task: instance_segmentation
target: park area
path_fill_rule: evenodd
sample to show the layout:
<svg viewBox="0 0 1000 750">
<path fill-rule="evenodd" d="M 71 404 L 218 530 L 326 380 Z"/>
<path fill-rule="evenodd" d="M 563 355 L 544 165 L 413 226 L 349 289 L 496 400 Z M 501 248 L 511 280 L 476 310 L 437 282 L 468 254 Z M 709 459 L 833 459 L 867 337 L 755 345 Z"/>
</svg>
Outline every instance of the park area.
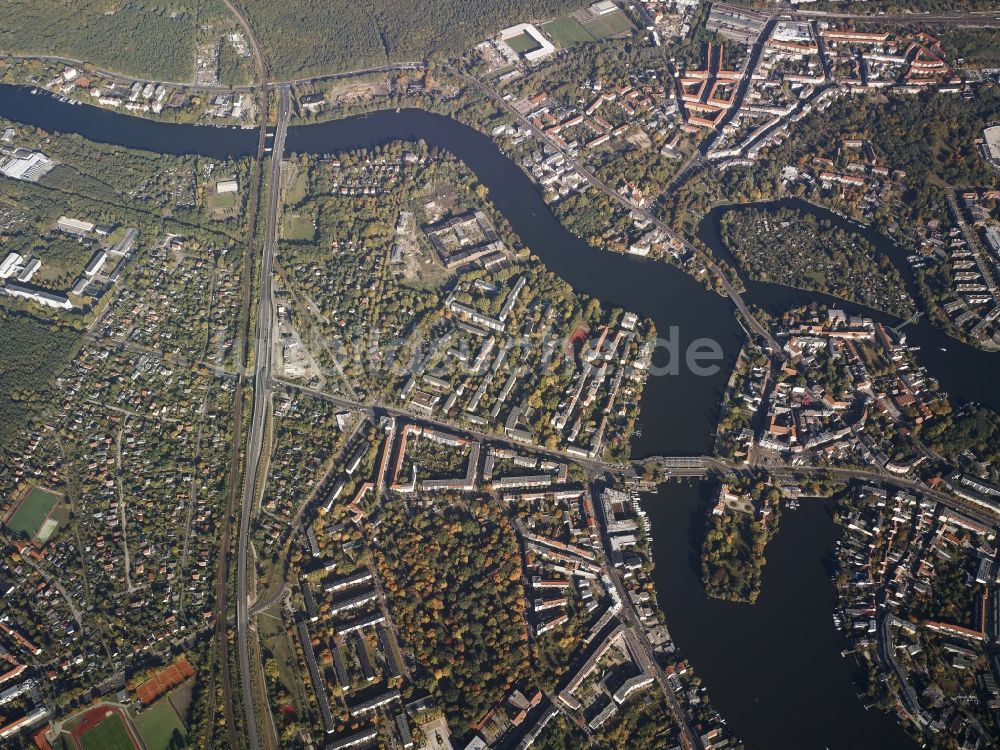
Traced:
<svg viewBox="0 0 1000 750">
<path fill-rule="evenodd" d="M 54 519 L 50 519 L 50 514 L 62 498 L 61 494 L 38 486 L 29 488 L 5 520 L 4 524 L 11 533 L 20 534 L 44 543 L 52 536 L 58 524 Z"/>
</svg>

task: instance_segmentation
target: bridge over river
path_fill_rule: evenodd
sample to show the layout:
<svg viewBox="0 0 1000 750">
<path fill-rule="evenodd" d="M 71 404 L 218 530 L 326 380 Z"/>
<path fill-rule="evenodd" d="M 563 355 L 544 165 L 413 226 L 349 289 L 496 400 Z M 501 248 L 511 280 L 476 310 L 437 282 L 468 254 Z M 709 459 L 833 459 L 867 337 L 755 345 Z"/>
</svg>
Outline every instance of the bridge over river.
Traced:
<svg viewBox="0 0 1000 750">
<path fill-rule="evenodd" d="M 638 473 L 672 477 L 703 477 L 713 470 L 726 472 L 731 471 L 730 467 L 708 456 L 652 456 L 634 462 L 634 468 Z"/>
</svg>

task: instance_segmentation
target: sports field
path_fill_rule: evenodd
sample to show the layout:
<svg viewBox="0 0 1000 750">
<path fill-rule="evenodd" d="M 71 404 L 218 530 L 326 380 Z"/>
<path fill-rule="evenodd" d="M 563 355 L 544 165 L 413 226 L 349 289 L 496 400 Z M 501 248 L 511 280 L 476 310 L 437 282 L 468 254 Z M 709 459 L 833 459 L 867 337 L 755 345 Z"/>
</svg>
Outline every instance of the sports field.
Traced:
<svg viewBox="0 0 1000 750">
<path fill-rule="evenodd" d="M 566 15 L 543 24 L 540 28 L 554 43 L 563 48 L 571 47 L 577 44 L 593 42 L 595 38 L 571 15 Z"/>
<path fill-rule="evenodd" d="M 633 26 L 630 20 L 620 11 L 616 11 L 600 16 L 586 23 L 585 29 L 597 39 L 602 39 L 633 30 Z"/>
<path fill-rule="evenodd" d="M 574 14 L 568 14 L 543 24 L 540 29 L 560 47 L 565 48 L 584 43 L 588 43 L 633 30 L 633 23 L 619 10 L 580 22 Z"/>
<path fill-rule="evenodd" d="M 116 713 L 112 713 L 98 725 L 87 731 L 78 739 L 82 750 L 136 750 L 121 717 Z"/>
<path fill-rule="evenodd" d="M 505 41 L 511 48 L 515 52 L 519 54 L 523 54 L 539 48 L 540 46 L 536 40 L 530 35 L 524 32 Z"/>
<path fill-rule="evenodd" d="M 20 503 L 15 511 L 5 524 L 10 531 L 23 534 L 31 538 L 35 538 L 41 530 L 49 514 L 62 497 L 60 494 L 38 487 L 33 487 Z M 46 541 L 55 528 L 46 528 Z"/>
<path fill-rule="evenodd" d="M 292 212 L 287 212 L 283 220 L 282 237 L 288 241 L 297 242 L 306 241 L 310 242 L 315 240 L 316 235 L 315 218 L 311 215 L 302 213 Z"/>
<path fill-rule="evenodd" d="M 140 735 L 148 750 L 175 750 L 186 746 L 185 729 L 169 699 L 162 698 L 136 718 L 135 723 Z"/>
</svg>

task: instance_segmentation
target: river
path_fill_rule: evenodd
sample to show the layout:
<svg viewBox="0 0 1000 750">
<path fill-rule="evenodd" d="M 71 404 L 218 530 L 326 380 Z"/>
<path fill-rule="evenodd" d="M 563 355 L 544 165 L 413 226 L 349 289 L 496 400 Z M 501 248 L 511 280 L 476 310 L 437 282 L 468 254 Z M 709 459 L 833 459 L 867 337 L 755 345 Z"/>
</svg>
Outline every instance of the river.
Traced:
<svg viewBox="0 0 1000 750">
<path fill-rule="evenodd" d="M 859 666 L 853 656 L 840 656 L 850 643 L 832 625 L 832 612 L 837 596 L 830 578 L 839 528 L 832 521 L 833 501 L 803 500 L 799 510 L 783 512 L 779 531 L 766 549 L 767 562 L 757 603 L 750 605 L 709 598 L 701 584 L 699 554 L 708 512 L 716 486 L 706 482 L 695 484 L 670 483 L 642 500 L 654 531 L 652 542 L 659 605 L 664 609 L 671 634 L 709 690 L 713 703 L 749 750 L 866 750 L 870 748 L 915 750 L 918 745 L 905 735 L 893 716 L 865 709 L 858 695 Z"/>
<path fill-rule="evenodd" d="M 929 322 L 926 316 L 903 328 L 908 345 L 921 348 L 916 358 L 940 384 L 942 388 L 960 402 L 979 401 L 1000 411 L 1000 390 L 996 386 L 1000 365 L 1000 353 L 984 351 L 960 342 L 946 334 Z M 889 325 L 899 324 L 900 319 L 887 313 L 821 293 L 801 290 L 775 283 L 750 280 L 740 269 L 740 265 L 724 245 L 721 236 L 721 218 L 732 206 L 720 206 L 709 212 L 698 225 L 698 236 L 717 256 L 725 259 L 739 274 L 747 290 L 743 296 L 746 301 L 773 314 L 779 314 L 793 307 L 817 302 L 867 316 Z M 836 227 L 861 235 L 892 261 L 899 271 L 908 290 L 917 302 L 913 272 L 906 260 L 907 253 L 892 240 L 870 227 L 863 227 L 835 213 L 800 199 L 790 198 L 750 204 L 755 207 L 769 210 L 792 208 L 812 214 L 821 220 L 828 220 Z"/>
<path fill-rule="evenodd" d="M 784 748 L 913 748 L 893 718 L 862 709 L 847 661 L 838 657 L 844 641 L 832 627 L 833 588 L 826 571 L 837 529 L 828 519 L 828 506 L 816 503 L 785 516 L 781 531 L 770 546 L 760 601 L 752 607 L 710 600 L 701 588 L 695 556 L 706 507 L 696 488 L 672 486 L 645 500 L 653 525 L 657 591 L 675 640 L 702 678 L 734 732 L 747 740 L 749 750 Z M 681 352 L 699 336 L 717 340 L 725 353 L 724 366 L 712 377 L 695 376 L 682 367 L 679 374 L 649 378 L 641 406 L 643 431 L 633 442 L 635 455 L 708 453 L 721 395 L 744 336 L 728 300 L 708 291 L 680 270 L 660 262 L 596 250 L 567 232 L 554 217 L 529 178 L 485 136 L 448 118 L 419 110 L 382 111 L 344 120 L 289 128 L 287 144 L 290 153 L 328 153 L 378 145 L 395 140 L 417 140 L 449 150 L 469 166 L 520 239 L 553 271 L 579 291 L 652 319 L 662 337 L 676 326 Z M 257 131 L 158 123 L 87 106 L 74 106 L 18 88 L 0 85 L 0 115 L 51 132 L 74 132 L 94 141 L 171 154 L 196 154 L 222 159 L 255 153 Z M 952 341 L 922 323 L 907 329 L 912 341 L 924 347 L 924 360 L 945 388 L 960 398 L 998 403 L 990 382 L 998 360 Z M 824 297 L 748 281 L 748 300 L 772 311 Z M 721 255 L 716 211 L 701 224 L 702 238 Z M 948 358 L 936 355 L 938 344 L 949 347 Z"/>
</svg>

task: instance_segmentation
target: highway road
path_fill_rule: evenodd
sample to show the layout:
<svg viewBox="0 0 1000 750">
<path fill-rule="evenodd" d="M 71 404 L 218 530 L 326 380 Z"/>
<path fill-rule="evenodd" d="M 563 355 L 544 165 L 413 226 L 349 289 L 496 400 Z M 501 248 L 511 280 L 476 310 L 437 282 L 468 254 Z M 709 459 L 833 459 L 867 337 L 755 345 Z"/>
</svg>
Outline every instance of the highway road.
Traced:
<svg viewBox="0 0 1000 750">
<path fill-rule="evenodd" d="M 238 538 L 236 586 L 236 619 L 239 669 L 246 717 L 245 734 L 250 750 L 259 750 L 260 742 L 254 698 L 249 642 L 250 635 L 249 590 L 250 566 L 249 552 L 251 518 L 259 489 L 257 479 L 266 429 L 275 315 L 272 283 L 274 250 L 277 241 L 281 188 L 281 166 L 291 108 L 291 97 L 288 87 L 281 87 L 277 128 L 274 137 L 260 274 L 255 355 L 253 375 L 253 402 L 247 449 L 247 457 Z"/>
<path fill-rule="evenodd" d="M 221 525 L 218 564 L 216 574 L 215 650 L 214 659 L 215 666 L 209 687 L 208 728 L 205 744 L 210 746 L 215 725 L 216 678 L 222 682 L 225 724 L 230 746 L 235 749 L 242 746 L 237 731 L 233 698 L 233 685 L 230 672 L 228 631 L 230 626 L 228 617 L 230 557 L 232 544 L 232 523 L 240 484 L 243 450 L 243 399 L 249 343 L 256 237 L 258 222 L 258 208 L 263 167 L 268 136 L 268 124 L 270 105 L 267 66 L 263 51 L 246 19 L 231 0 L 222 0 L 246 32 L 254 55 L 259 76 L 260 100 L 258 148 L 247 187 L 249 196 L 247 240 L 238 345 L 238 372 L 233 409 L 233 441 L 230 461 L 226 512 Z"/>
<path fill-rule="evenodd" d="M 216 663 L 223 690 L 225 721 L 231 747 L 240 747 L 236 726 L 232 682 L 229 667 L 228 615 L 230 556 L 232 544 L 231 530 L 242 467 L 243 443 L 243 392 L 245 383 L 254 263 L 259 189 L 267 132 L 267 98 L 266 89 L 263 101 L 258 149 L 248 186 L 250 196 L 248 238 L 244 276 L 247 281 L 244 285 L 238 346 L 239 353 L 237 382 L 233 408 L 233 443 L 230 461 L 227 506 L 220 531 L 219 559 L 216 575 L 216 612 L 215 621 Z M 215 673 L 213 672 L 208 716 L 215 716 Z M 210 720 L 206 745 L 210 742 L 215 722 Z"/>
</svg>

